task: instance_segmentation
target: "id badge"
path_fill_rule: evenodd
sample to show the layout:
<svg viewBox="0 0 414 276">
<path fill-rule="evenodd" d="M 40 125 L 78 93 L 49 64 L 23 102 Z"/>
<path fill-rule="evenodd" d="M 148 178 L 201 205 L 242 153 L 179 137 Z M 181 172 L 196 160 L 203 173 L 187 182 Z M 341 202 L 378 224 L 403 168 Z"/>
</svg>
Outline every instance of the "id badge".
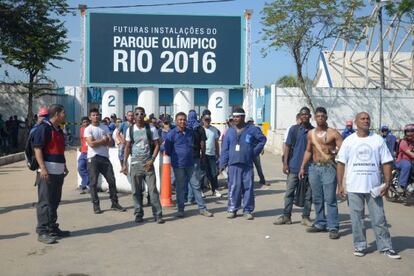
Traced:
<svg viewBox="0 0 414 276">
<path fill-rule="evenodd" d="M 240 151 L 240 146 L 238 143 L 235 148 L 235 151 L 238 151 L 236 152 Z"/>
</svg>

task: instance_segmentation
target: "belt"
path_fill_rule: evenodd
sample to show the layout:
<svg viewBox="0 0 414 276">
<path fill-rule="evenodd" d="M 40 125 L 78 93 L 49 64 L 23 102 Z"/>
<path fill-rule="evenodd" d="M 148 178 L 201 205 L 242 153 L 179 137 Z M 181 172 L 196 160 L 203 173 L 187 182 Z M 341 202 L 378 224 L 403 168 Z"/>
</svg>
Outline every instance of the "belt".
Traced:
<svg viewBox="0 0 414 276">
<path fill-rule="evenodd" d="M 328 160 L 330 161 L 318 162 L 313 162 L 312 164 L 316 166 L 332 166 L 330 165 L 336 166 L 336 162 L 332 160 Z"/>
</svg>

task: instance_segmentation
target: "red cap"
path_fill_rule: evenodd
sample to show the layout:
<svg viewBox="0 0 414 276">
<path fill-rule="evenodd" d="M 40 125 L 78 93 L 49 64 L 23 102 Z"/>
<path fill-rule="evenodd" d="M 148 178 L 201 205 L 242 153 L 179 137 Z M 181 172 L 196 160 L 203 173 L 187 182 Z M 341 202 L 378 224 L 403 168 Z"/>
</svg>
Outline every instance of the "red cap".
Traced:
<svg viewBox="0 0 414 276">
<path fill-rule="evenodd" d="M 345 122 L 346 126 L 352 126 L 353 125 L 353 121 L 352 120 L 348 120 Z"/>
<path fill-rule="evenodd" d="M 37 115 L 40 116 L 42 116 L 43 117 L 48 115 L 48 108 L 44 107 L 43 107 L 41 108 L 40 108 Z"/>
</svg>

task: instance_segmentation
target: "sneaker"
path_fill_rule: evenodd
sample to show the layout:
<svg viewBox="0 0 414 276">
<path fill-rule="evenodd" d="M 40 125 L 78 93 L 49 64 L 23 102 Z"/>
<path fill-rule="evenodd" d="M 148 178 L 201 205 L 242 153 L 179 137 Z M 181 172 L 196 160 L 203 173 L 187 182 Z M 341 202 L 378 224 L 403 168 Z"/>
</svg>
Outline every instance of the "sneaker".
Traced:
<svg viewBox="0 0 414 276">
<path fill-rule="evenodd" d="M 382 251 L 382 254 L 390 258 L 395 259 L 401 259 L 401 256 L 394 251 L 395 250 L 387 249 L 389 250 Z"/>
<path fill-rule="evenodd" d="M 227 217 L 228 219 L 232 219 L 236 217 L 236 212 L 227 212 Z"/>
<path fill-rule="evenodd" d="M 205 198 L 206 197 L 204 193 L 202 191 L 201 194 L 202 198 Z"/>
<path fill-rule="evenodd" d="M 320 228 L 314 225 L 311 225 L 313 226 L 307 228 L 306 231 L 306 232 L 311 233 L 325 232 L 328 231 L 324 228 Z"/>
<path fill-rule="evenodd" d="M 396 190 L 397 190 L 397 193 L 402 194 L 404 194 L 405 191 L 403 187 L 399 186 L 398 187 Z"/>
<path fill-rule="evenodd" d="M 135 222 L 138 223 L 142 223 L 144 220 L 142 216 L 135 216 Z"/>
<path fill-rule="evenodd" d="M 165 221 L 162 217 L 159 217 L 155 218 L 156 223 L 159 224 L 164 224 L 165 222 Z"/>
<path fill-rule="evenodd" d="M 184 211 L 178 211 L 176 215 L 174 215 L 178 218 L 184 218 Z"/>
<path fill-rule="evenodd" d="M 206 209 L 202 209 L 201 211 L 200 209 L 200 215 L 207 217 L 213 217 L 213 214 Z"/>
<path fill-rule="evenodd" d="M 214 196 L 217 198 L 221 198 L 222 196 L 222 194 L 220 193 L 221 192 L 215 191 L 213 195 Z"/>
<path fill-rule="evenodd" d="M 292 217 L 283 215 L 279 217 L 272 223 L 275 225 L 292 224 L 291 218 Z"/>
<path fill-rule="evenodd" d="M 361 257 L 365 256 L 365 252 L 363 250 L 357 249 L 355 247 L 353 254 L 354 256 Z"/>
<path fill-rule="evenodd" d="M 254 218 L 253 214 L 251 213 L 244 213 L 244 218 L 247 220 L 253 220 Z"/>
<path fill-rule="evenodd" d="M 72 234 L 71 233 L 70 231 L 65 231 L 58 228 L 53 228 L 55 229 L 50 230 L 49 235 L 53 237 L 62 238 L 68 237 Z"/>
<path fill-rule="evenodd" d="M 84 189 L 82 188 L 80 192 L 80 194 L 86 194 L 87 193 L 87 189 L 85 187 Z"/>
<path fill-rule="evenodd" d="M 305 216 L 306 217 L 302 217 L 301 224 L 305 226 L 311 227 L 313 224 L 309 217 Z"/>
<path fill-rule="evenodd" d="M 103 213 L 102 210 L 101 210 L 99 205 L 94 205 L 93 209 L 95 214 L 102 214 Z"/>
<path fill-rule="evenodd" d="M 329 231 L 329 238 L 332 239 L 339 239 L 340 237 L 339 231 L 337 229 L 333 229 Z"/>
<path fill-rule="evenodd" d="M 39 234 L 38 237 L 38 241 L 46 244 L 53 244 L 57 242 L 56 239 L 56 237 L 54 237 L 46 233 L 42 234 Z"/>
<path fill-rule="evenodd" d="M 113 210 L 117 210 L 121 212 L 125 212 L 126 210 L 127 209 L 123 207 L 117 202 L 113 202 L 111 206 L 112 211 Z"/>
</svg>

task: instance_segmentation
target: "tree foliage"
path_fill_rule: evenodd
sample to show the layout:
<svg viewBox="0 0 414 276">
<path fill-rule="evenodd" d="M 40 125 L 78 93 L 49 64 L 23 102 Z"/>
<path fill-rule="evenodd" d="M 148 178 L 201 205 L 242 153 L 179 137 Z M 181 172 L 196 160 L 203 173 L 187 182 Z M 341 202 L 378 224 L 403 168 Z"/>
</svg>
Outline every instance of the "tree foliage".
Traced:
<svg viewBox="0 0 414 276">
<path fill-rule="evenodd" d="M 53 63 L 57 60 L 70 60 L 62 56 L 67 52 L 70 43 L 66 40 L 67 30 L 64 26 L 64 22 L 58 18 L 68 14 L 68 7 L 65 0 L 0 0 L 0 58 L 3 62 L 12 66 L 27 74 L 28 78 L 25 82 L 27 86 L 29 100 L 28 113 L 29 122 L 31 122 L 33 97 L 39 94 L 40 89 L 37 89 L 36 84 L 45 79 L 44 73 L 49 66 L 59 68 Z"/>
<path fill-rule="evenodd" d="M 296 76 L 292 75 L 285 75 L 281 77 L 276 81 L 276 85 L 279 87 L 300 87 L 299 82 Z M 306 77 L 304 77 L 305 85 L 307 87 L 312 86 L 313 82 L 312 80 Z"/>
<path fill-rule="evenodd" d="M 406 19 L 409 23 L 414 24 L 414 1 L 412 0 L 401 0 L 401 2 L 399 3 L 393 3 L 386 6 L 386 9 L 389 15 L 394 16 L 392 15 L 398 14 L 402 19 Z"/>
<path fill-rule="evenodd" d="M 262 39 L 268 46 L 262 50 L 265 55 L 271 50 L 278 50 L 283 49 L 288 51 L 292 56 L 295 62 L 297 71 L 297 78 L 301 89 L 310 107 L 314 109 L 311 99 L 306 87 L 302 72 L 303 66 L 309 57 L 312 50 L 324 48 L 324 44 L 327 39 L 339 37 L 346 40 L 351 41 L 355 39 L 360 39 L 362 31 L 367 22 L 367 16 L 357 17 L 353 12 L 365 6 L 363 0 L 275 0 L 269 3 L 266 3 L 262 11 Z"/>
</svg>

